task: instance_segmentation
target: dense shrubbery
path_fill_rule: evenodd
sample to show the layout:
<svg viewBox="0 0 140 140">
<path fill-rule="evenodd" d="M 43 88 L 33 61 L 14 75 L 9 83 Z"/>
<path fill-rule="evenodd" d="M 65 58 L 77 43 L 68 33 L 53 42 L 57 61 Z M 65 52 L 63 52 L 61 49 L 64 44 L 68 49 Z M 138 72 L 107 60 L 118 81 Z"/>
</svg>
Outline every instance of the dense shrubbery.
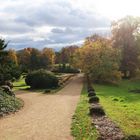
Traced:
<svg viewBox="0 0 140 140">
<path fill-rule="evenodd" d="M 62 64 L 63 65 L 59 64 L 59 66 L 56 66 L 53 70 L 53 72 L 60 73 L 79 73 L 79 70 L 71 67 L 70 65 Z"/>
<path fill-rule="evenodd" d="M 58 78 L 52 73 L 46 70 L 42 69 L 34 71 L 33 71 L 27 74 L 26 78 L 25 79 L 26 84 L 30 86 L 32 87 L 30 88 L 54 88 L 58 86 Z"/>
<path fill-rule="evenodd" d="M 4 114 L 8 114 L 8 113 L 17 111 L 19 109 L 23 106 L 23 102 L 19 99 L 9 95 L 1 89 L 0 90 L 0 116 L 3 116 Z"/>
</svg>

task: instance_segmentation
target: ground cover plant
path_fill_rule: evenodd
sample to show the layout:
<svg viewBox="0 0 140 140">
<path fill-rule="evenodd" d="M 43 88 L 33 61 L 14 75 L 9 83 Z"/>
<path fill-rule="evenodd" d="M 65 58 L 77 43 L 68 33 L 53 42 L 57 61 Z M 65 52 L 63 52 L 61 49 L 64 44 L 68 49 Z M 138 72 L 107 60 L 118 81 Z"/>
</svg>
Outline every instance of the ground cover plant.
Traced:
<svg viewBox="0 0 140 140">
<path fill-rule="evenodd" d="M 23 105 L 23 101 L 22 100 L 15 97 L 11 96 L 6 93 L 1 89 L 0 90 L 0 117 L 1 117 L 6 114 L 8 114 L 14 112 L 15 112 L 20 109 Z"/>
</svg>

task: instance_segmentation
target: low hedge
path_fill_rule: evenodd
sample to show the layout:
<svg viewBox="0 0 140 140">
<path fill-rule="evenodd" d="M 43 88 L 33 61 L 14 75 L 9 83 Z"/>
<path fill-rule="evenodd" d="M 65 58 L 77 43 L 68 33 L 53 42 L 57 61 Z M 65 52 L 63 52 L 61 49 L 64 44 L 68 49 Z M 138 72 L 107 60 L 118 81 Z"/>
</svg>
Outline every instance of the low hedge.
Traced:
<svg viewBox="0 0 140 140">
<path fill-rule="evenodd" d="M 36 88 L 34 89 L 41 88 L 53 88 L 58 87 L 59 80 L 58 79 L 53 73 L 43 69 L 41 69 L 39 70 L 33 71 L 27 74 L 26 78 L 25 79 L 26 84 L 30 86 L 32 88 Z"/>
<path fill-rule="evenodd" d="M 93 96 L 89 98 L 89 103 L 99 103 L 99 98 L 97 96 Z"/>
<path fill-rule="evenodd" d="M 68 66 L 65 64 L 59 64 L 59 66 L 56 66 L 52 71 L 52 72 L 59 73 L 80 73 L 79 69 L 74 68 L 69 65 Z"/>
</svg>

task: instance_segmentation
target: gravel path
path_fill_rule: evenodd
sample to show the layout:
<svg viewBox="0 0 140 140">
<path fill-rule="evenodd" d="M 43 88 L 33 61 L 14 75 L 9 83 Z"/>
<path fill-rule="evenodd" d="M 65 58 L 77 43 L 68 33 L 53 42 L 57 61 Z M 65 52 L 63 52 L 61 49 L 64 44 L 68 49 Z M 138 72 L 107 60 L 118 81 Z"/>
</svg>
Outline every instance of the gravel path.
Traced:
<svg viewBox="0 0 140 140">
<path fill-rule="evenodd" d="M 72 119 L 71 119 L 73 115 L 78 101 L 80 96 L 80 94 L 82 87 L 82 75 L 78 75 L 71 80 L 70 83 L 57 93 L 53 95 L 45 95 L 37 93 L 21 93 L 16 96 L 24 100 L 25 104 L 24 108 L 15 114 L 10 115 L 5 118 L 0 119 L 0 140 L 72 140 L 73 138 L 70 133 L 71 123 Z"/>
</svg>

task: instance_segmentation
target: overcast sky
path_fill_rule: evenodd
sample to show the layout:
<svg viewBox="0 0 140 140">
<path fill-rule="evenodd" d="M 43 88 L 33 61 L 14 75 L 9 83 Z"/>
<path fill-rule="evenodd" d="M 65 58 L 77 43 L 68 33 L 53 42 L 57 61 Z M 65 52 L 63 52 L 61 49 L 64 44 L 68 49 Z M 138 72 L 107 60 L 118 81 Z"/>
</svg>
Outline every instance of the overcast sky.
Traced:
<svg viewBox="0 0 140 140">
<path fill-rule="evenodd" d="M 83 42 L 84 38 L 94 33 L 98 33 L 102 35 L 108 36 L 110 32 L 110 27 L 111 21 L 121 18 L 124 16 L 129 15 L 139 16 L 140 14 L 139 6 L 140 4 L 139 0 L 115 0 L 117 1 L 111 0 L 0 0 L 0 36 L 8 41 L 10 39 L 9 47 L 18 50 L 27 47 L 34 47 L 38 48 L 51 47 L 57 49 L 67 45 L 76 44 L 80 44 Z"/>
</svg>

